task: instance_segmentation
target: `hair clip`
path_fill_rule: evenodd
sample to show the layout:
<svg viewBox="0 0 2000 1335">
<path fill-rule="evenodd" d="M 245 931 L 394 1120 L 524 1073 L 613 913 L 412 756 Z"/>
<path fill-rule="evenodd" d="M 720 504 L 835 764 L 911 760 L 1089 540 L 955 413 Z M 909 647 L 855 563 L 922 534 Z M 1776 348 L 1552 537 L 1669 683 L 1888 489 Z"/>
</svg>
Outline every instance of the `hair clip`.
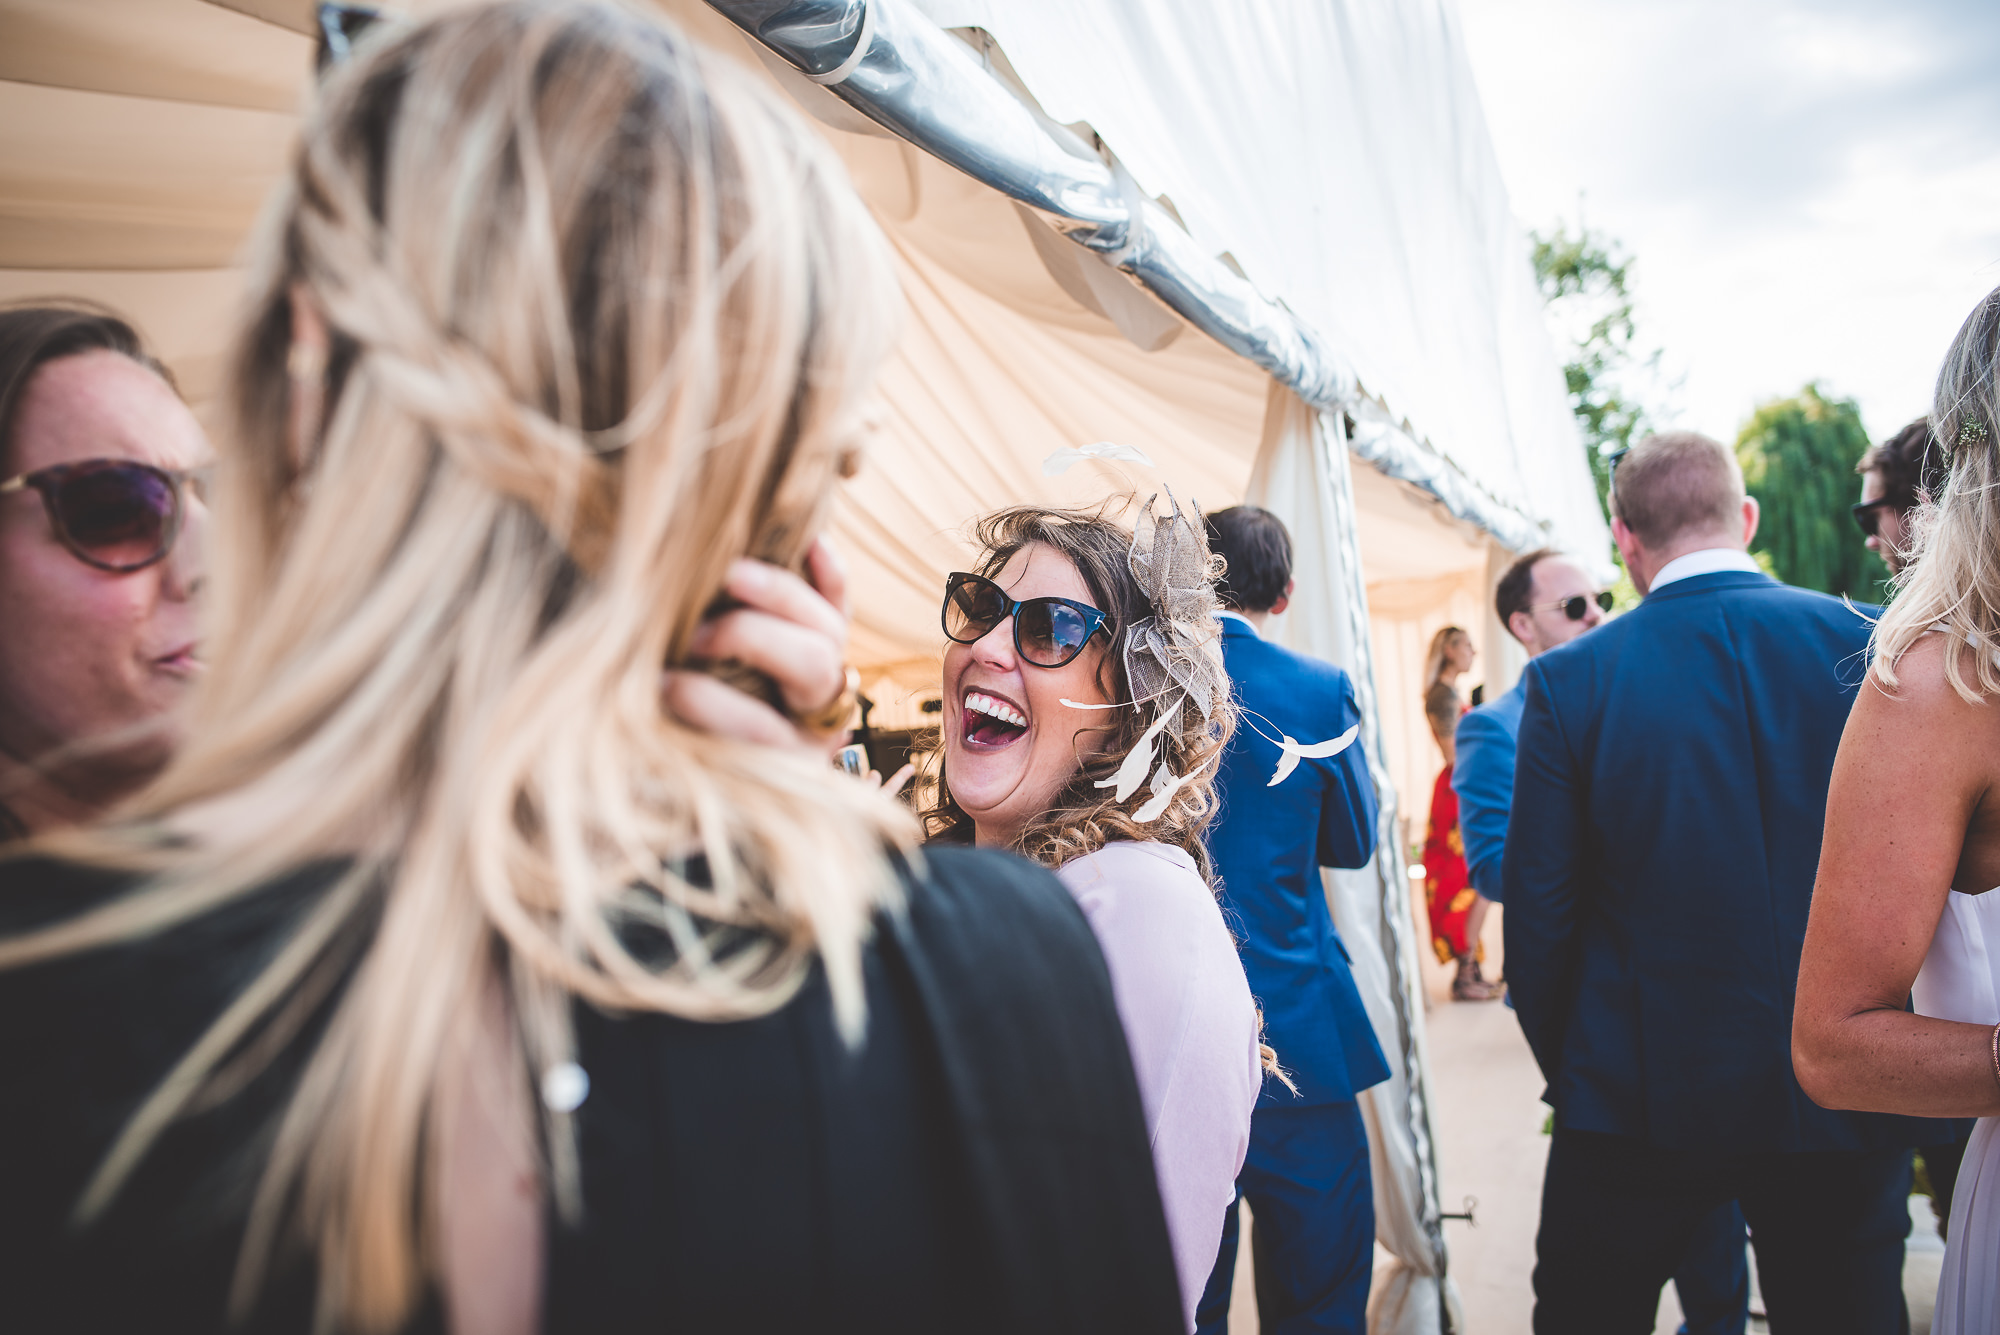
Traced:
<svg viewBox="0 0 2000 1335">
<path fill-rule="evenodd" d="M 1961 446 L 1975 446 L 1985 443 L 1989 434 L 1985 426 L 1975 419 L 1967 418 L 1961 422 L 1956 442 Z"/>
</svg>

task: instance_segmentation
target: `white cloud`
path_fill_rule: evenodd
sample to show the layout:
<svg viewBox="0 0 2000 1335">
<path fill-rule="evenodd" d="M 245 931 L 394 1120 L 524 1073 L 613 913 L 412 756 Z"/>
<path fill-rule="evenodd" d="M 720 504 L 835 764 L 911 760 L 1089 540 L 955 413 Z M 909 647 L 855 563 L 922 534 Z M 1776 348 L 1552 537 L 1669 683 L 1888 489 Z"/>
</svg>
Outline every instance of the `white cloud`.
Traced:
<svg viewBox="0 0 2000 1335">
<path fill-rule="evenodd" d="M 1460 0 L 1470 55 L 1517 215 L 1531 228 L 1576 216 L 1581 195 L 1586 221 L 1630 246 L 1643 335 L 1665 347 L 1667 370 L 1684 375 L 1676 423 L 1730 437 L 1759 401 L 1792 393 L 1810 378 L 1860 401 L 1869 431 L 1880 438 L 1923 410 L 1941 353 L 1974 301 L 2000 282 L 2000 78 L 2000 5 L 1987 0 L 1918 0 L 1892 7 L 1865 0 L 1681 0 Z"/>
</svg>

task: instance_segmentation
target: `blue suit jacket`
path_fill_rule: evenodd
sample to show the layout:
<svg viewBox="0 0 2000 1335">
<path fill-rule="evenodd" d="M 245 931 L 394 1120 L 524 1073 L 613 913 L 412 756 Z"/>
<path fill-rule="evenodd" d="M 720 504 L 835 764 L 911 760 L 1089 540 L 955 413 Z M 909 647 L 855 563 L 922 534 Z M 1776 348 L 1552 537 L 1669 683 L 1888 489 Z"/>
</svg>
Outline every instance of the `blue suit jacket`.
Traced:
<svg viewBox="0 0 2000 1335">
<path fill-rule="evenodd" d="M 1300 1089 L 1297 1097 L 1267 1077 L 1259 1103 L 1300 1106 L 1352 1100 L 1357 1092 L 1388 1078 L 1389 1071 L 1356 988 L 1345 948 L 1335 932 L 1317 867 L 1366 867 L 1374 854 L 1377 804 L 1361 742 L 1328 759 L 1304 759 L 1281 785 L 1268 787 L 1281 753 L 1276 738 L 1287 734 L 1303 744 L 1333 739 L 1359 721 L 1349 677 L 1337 667 L 1266 642 L 1246 623 L 1224 617 L 1224 659 L 1243 718 L 1223 758 L 1218 780 L 1219 814 L 1207 833 L 1226 915 L 1242 939 L 1241 954 L 1251 991 L 1263 1009 L 1268 1041 Z"/>
<path fill-rule="evenodd" d="M 1530 662 L 1504 868 L 1506 972 L 1521 1024 L 1550 1087 L 1546 1095 L 1563 1127 L 1635 1137 L 1657 1147 L 1738 1152 L 1859 1150 L 1918 1144 L 1936 1129 L 1921 1120 L 1829 1111 L 1816 1106 L 1796 1084 L 1789 1055 L 1793 1002 L 1834 754 L 1864 669 L 1868 622 L 1843 603 L 1747 572 L 1721 572 L 1676 581 L 1621 617 Z"/>
<path fill-rule="evenodd" d="M 1456 728 L 1452 786 L 1459 803 L 1459 825 L 1470 882 L 1478 892 L 1496 903 L 1503 900 L 1502 872 L 1507 826 L 1512 802 L 1517 739 L 1526 698 L 1525 676 L 1510 691 L 1462 716 Z"/>
</svg>

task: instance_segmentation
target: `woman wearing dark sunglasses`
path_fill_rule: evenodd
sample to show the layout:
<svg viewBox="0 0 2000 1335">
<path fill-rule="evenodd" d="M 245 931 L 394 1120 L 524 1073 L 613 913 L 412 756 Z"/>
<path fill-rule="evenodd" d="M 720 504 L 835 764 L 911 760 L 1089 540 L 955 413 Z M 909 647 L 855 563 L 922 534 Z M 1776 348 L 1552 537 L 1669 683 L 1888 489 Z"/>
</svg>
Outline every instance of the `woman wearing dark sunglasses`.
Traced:
<svg viewBox="0 0 2000 1335">
<path fill-rule="evenodd" d="M 1141 527 L 1142 540 L 1100 514 L 1024 507 L 989 515 L 977 527 L 982 552 L 975 573 L 953 573 L 946 582 L 941 767 L 925 819 L 933 838 L 1011 849 L 1057 870 L 1089 919 L 1106 957 L 1139 1084 L 1189 1329 L 1217 1250 L 1261 1084 L 1259 1021 L 1234 944 L 1212 892 L 1201 834 L 1214 811 L 1213 766 L 1236 723 L 1220 656 L 1206 534 L 1182 515 Z M 1134 663 L 1145 643 L 1160 645 L 1194 685 L 1134 690 Z M 1148 562 L 1194 572 L 1196 587 L 1178 592 L 1179 610 L 1149 596 L 1136 571 Z M 1119 784 L 1138 750 L 1151 786 Z"/>
<path fill-rule="evenodd" d="M 132 326 L 109 311 L 81 304 L 43 304 L 0 309 L 0 628 L 0 841 L 89 819 L 154 776 L 178 741 L 174 711 L 197 668 L 194 596 L 199 585 L 198 544 L 191 540 L 205 512 L 188 473 L 208 460 L 206 436 Z"/>
</svg>

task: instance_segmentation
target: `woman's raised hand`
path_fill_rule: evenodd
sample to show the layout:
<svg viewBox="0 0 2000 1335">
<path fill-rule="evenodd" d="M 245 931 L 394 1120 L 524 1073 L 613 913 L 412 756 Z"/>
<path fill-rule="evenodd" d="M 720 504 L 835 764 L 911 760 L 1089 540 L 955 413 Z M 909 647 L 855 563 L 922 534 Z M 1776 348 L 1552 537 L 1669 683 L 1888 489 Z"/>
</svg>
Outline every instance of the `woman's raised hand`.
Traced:
<svg viewBox="0 0 2000 1335">
<path fill-rule="evenodd" d="M 772 679 L 792 715 L 809 715 L 824 708 L 845 690 L 848 629 L 847 576 L 841 561 L 823 537 L 808 550 L 805 579 L 777 566 L 749 559 L 736 560 L 729 572 L 724 591 L 741 605 L 707 621 L 697 631 L 691 651 L 699 659 L 740 662 Z M 846 731 L 823 732 L 810 729 L 764 702 L 700 670 L 672 669 L 663 673 L 662 694 L 667 709 L 683 722 L 711 733 L 830 758 L 846 742 Z"/>
</svg>

